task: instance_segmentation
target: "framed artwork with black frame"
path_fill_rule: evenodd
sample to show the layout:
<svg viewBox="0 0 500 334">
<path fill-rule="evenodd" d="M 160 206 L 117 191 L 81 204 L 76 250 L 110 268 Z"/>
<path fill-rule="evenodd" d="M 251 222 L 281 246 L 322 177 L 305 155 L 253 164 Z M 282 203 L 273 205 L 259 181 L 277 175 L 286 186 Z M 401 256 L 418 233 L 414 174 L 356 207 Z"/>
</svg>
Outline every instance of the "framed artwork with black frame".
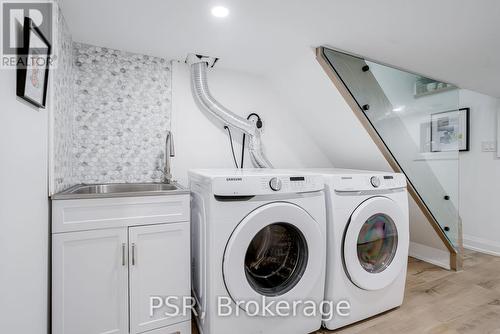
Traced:
<svg viewBox="0 0 500 334">
<path fill-rule="evenodd" d="M 23 44 L 18 50 L 17 77 L 17 84 L 16 95 L 30 103 L 40 108 L 45 108 L 46 104 L 49 70 L 51 50 L 51 45 L 42 33 L 33 23 L 29 17 L 25 17 L 23 29 Z"/>
<path fill-rule="evenodd" d="M 461 108 L 459 109 L 431 114 L 431 141 L 431 152 L 467 151 L 469 151 L 469 134 L 470 128 L 469 123 L 470 119 L 470 108 Z"/>
</svg>

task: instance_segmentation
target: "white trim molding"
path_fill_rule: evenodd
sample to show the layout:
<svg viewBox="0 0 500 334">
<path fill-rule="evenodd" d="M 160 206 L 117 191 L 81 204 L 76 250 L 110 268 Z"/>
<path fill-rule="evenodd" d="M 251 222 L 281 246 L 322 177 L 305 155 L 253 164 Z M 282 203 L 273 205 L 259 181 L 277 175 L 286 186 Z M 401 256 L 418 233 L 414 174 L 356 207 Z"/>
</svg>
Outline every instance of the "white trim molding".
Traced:
<svg viewBox="0 0 500 334">
<path fill-rule="evenodd" d="M 448 270 L 450 270 L 450 254 L 448 251 L 431 247 L 418 243 L 414 242 L 410 242 L 409 252 L 409 256 L 413 257 L 419 260 L 430 263 Z"/>
<path fill-rule="evenodd" d="M 463 235 L 464 244 L 464 248 L 495 256 L 500 256 L 500 242 L 473 236 L 467 235 Z"/>
</svg>

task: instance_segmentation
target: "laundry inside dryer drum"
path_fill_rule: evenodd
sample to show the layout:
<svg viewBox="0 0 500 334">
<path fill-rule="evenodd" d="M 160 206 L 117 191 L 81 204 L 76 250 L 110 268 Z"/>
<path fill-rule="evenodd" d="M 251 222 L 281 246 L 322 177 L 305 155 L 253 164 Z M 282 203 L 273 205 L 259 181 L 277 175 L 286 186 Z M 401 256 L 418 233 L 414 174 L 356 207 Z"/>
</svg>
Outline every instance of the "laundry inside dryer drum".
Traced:
<svg viewBox="0 0 500 334">
<path fill-rule="evenodd" d="M 256 292 L 266 296 L 276 296 L 281 295 L 291 290 L 300 280 L 307 266 L 308 254 L 308 249 L 306 241 L 301 231 L 291 224 L 285 223 L 275 223 L 267 226 L 260 230 L 251 241 L 246 253 L 245 260 L 245 272 L 248 282 Z"/>
<path fill-rule="evenodd" d="M 393 220 L 389 216 L 379 213 L 370 217 L 363 225 L 359 234 L 357 242 L 357 248 L 358 258 L 363 268 L 370 273 L 379 273 L 385 270 L 391 263 L 396 253 L 398 241 L 397 229 Z"/>
</svg>

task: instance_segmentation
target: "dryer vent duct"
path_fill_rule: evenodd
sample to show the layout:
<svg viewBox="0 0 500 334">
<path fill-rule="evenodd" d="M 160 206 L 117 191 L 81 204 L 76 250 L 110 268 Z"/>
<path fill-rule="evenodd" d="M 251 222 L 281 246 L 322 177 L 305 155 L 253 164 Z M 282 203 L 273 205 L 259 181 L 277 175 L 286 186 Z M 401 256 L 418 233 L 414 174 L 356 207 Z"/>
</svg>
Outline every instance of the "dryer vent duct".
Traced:
<svg viewBox="0 0 500 334">
<path fill-rule="evenodd" d="M 200 108 L 212 114 L 226 125 L 237 129 L 249 136 L 249 143 L 248 145 L 249 153 L 253 166 L 259 168 L 272 168 L 272 165 L 263 153 L 260 130 L 256 126 L 256 124 L 232 112 L 217 101 L 211 94 L 208 88 L 207 77 L 207 68 L 215 66 L 214 65 L 218 58 L 207 57 L 193 54 L 189 54 L 186 61 L 190 67 L 191 75 L 191 87 L 194 98 Z"/>
</svg>

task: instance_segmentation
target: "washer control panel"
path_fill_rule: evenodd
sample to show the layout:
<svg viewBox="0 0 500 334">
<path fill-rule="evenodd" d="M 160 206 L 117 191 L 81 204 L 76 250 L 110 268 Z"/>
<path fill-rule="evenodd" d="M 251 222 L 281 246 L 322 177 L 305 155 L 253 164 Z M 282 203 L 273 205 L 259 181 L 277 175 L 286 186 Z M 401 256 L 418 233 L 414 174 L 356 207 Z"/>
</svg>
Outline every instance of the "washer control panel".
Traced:
<svg viewBox="0 0 500 334">
<path fill-rule="evenodd" d="M 219 177 L 214 178 L 212 182 L 212 190 L 215 195 L 226 196 L 251 196 L 282 193 L 298 193 L 324 190 L 324 180 L 321 175 L 309 174 L 303 174 L 301 175 L 254 175 Z"/>
</svg>

